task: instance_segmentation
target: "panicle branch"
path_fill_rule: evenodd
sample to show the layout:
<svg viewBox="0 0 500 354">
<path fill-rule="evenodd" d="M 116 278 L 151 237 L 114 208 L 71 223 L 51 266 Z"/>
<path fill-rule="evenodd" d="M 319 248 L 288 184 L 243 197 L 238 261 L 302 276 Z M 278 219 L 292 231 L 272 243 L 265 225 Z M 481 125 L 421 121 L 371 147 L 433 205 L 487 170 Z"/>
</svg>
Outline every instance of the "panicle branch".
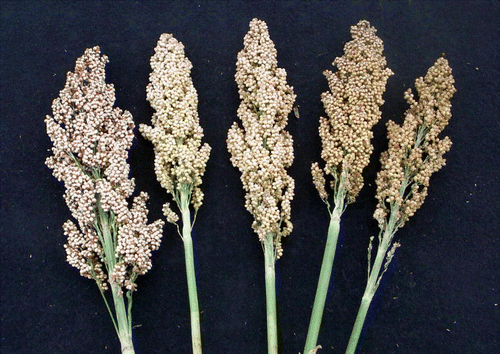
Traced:
<svg viewBox="0 0 500 354">
<path fill-rule="evenodd" d="M 77 59 L 74 72 L 68 72 L 65 87 L 52 103 L 53 116 L 47 116 L 45 120 L 48 135 L 53 143 L 52 154 L 46 161 L 47 166 L 53 170 L 53 175 L 66 186 L 65 200 L 77 224 L 70 220 L 62 226 L 69 242 L 65 245 L 68 263 L 80 270 L 81 275 L 94 279 L 102 289 L 109 288 L 107 282 L 114 282 L 131 290 L 135 289 L 134 281 L 137 275 L 146 273 L 151 267 L 151 252 L 159 248 L 163 223 L 160 219 L 147 225 L 147 193 L 142 193 L 134 199 L 130 208 L 127 200 L 133 193 L 135 186 L 134 180 L 129 178 L 128 151 L 132 145 L 134 124 L 130 113 L 114 107 L 115 99 L 114 86 L 105 82 L 105 68 L 108 58 L 100 55 L 100 50 L 97 46 L 86 50 L 83 56 Z M 115 255 L 105 254 L 104 232 L 111 234 Z M 111 262 L 106 257 L 114 258 Z"/>
<path fill-rule="evenodd" d="M 344 56 L 335 58 L 333 65 L 339 69 L 334 73 L 328 70 L 324 72 L 329 84 L 330 91 L 322 93 L 322 101 L 328 118 L 321 117 L 319 131 L 322 142 L 322 159 L 326 162 L 324 170 L 315 162 L 312 167 L 313 181 L 322 199 L 326 201 L 328 197 L 325 186 L 325 174 L 333 177 L 330 186 L 335 196 L 337 194 L 341 177 L 344 173 L 348 204 L 354 202 L 363 185 L 362 172 L 368 164 L 373 148 L 371 141 L 373 134 L 371 129 L 381 118 L 380 106 L 384 103 L 382 96 L 385 91 L 387 80 L 393 73 L 386 65 L 386 60 L 383 54 L 383 41 L 375 35 L 376 31 L 367 20 L 362 20 L 356 25 L 351 27 L 352 40 L 344 46 Z"/>
<path fill-rule="evenodd" d="M 389 145 L 388 150 L 381 155 L 381 161 L 382 167 L 377 176 L 377 195 L 378 203 L 374 215 L 382 230 L 389 224 L 394 231 L 402 226 L 418 210 L 425 200 L 431 175 L 441 169 L 446 164 L 443 155 L 451 148 L 451 141 L 447 136 L 441 140 L 438 136 L 448 123 L 451 117 L 451 99 L 456 91 L 452 71 L 446 59 L 441 56 L 428 71 L 425 77 L 421 77 L 416 80 L 415 85 L 418 97 L 418 102 L 410 89 L 405 92 L 405 98 L 411 107 L 406 111 L 404 123 L 400 126 L 390 120 L 387 124 Z"/>
<path fill-rule="evenodd" d="M 286 70 L 277 67 L 277 54 L 274 44 L 270 38 L 267 25 L 264 21 L 253 19 L 250 23 L 250 29 L 244 38 L 244 48 L 237 56 L 236 80 L 241 101 L 238 111 L 242 126 L 234 122 L 228 133 L 227 143 L 233 165 L 241 171 L 241 179 L 246 195 L 246 208 L 254 217 L 253 229 L 258 234 L 260 242 L 264 242 L 268 233 L 273 235 L 277 259 L 282 255 L 281 237 L 287 236 L 292 230 L 292 224 L 290 220 L 291 203 L 294 193 L 294 181 L 287 173 L 286 168 L 290 167 L 294 158 L 292 136 L 285 130 L 296 95 L 286 81 Z"/>
<path fill-rule="evenodd" d="M 202 205 L 203 195 L 201 188 L 202 180 L 211 149 L 208 144 L 200 144 L 203 137 L 203 130 L 200 125 L 197 109 L 198 97 L 190 75 L 192 66 L 191 62 L 185 56 L 183 44 L 178 41 L 170 34 L 161 34 L 150 63 L 152 70 L 147 88 L 147 98 L 155 112 L 152 118 L 152 126 L 141 124 L 139 129 L 143 136 L 153 143 L 155 155 L 155 170 L 157 178 L 162 186 L 171 194 L 176 202 L 180 206 L 180 194 L 184 187 L 188 190 L 192 206 L 196 210 Z M 174 223 L 179 219 L 179 215 L 170 208 L 170 203 L 165 203 L 163 211 L 168 221 Z"/>
</svg>

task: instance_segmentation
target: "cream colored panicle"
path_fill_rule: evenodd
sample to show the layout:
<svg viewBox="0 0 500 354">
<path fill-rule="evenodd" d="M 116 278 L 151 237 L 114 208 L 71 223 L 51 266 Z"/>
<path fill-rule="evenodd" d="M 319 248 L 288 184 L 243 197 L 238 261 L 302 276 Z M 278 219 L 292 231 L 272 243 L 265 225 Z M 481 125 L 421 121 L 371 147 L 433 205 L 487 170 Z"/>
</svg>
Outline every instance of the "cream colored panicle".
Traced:
<svg viewBox="0 0 500 354">
<path fill-rule="evenodd" d="M 250 29 L 244 38 L 244 48 L 237 56 L 236 80 L 241 101 L 237 113 L 242 125 L 234 122 L 228 133 L 227 143 L 232 164 L 241 171 L 241 179 L 246 195 L 246 208 L 254 217 L 253 228 L 258 235 L 260 241 L 264 241 L 267 234 L 273 234 L 277 258 L 282 255 L 281 237 L 287 236 L 292 231 L 291 214 L 291 201 L 294 195 L 294 181 L 287 173 L 286 169 L 291 166 L 294 158 L 292 137 L 285 129 L 296 96 L 292 87 L 287 84 L 285 70 L 277 67 L 277 54 L 274 44 L 270 38 L 266 22 L 254 18 L 250 23 Z"/>
<path fill-rule="evenodd" d="M 338 69 L 335 73 L 328 70 L 323 73 L 327 78 L 330 91 L 322 93 L 322 100 L 328 118 L 321 117 L 319 131 L 322 142 L 322 157 L 325 162 L 324 174 L 333 177 L 332 189 L 336 195 L 342 174 L 346 175 L 345 187 L 347 191 L 347 202 L 354 202 L 364 183 L 362 175 L 364 168 L 368 165 L 373 149 L 371 142 L 373 136 L 372 128 L 381 118 L 380 106 L 384 103 L 382 96 L 385 91 L 387 80 L 393 73 L 386 65 L 386 60 L 383 54 L 383 41 L 375 35 L 376 31 L 367 20 L 362 20 L 356 25 L 351 27 L 352 40 L 344 46 L 344 55 L 335 59 L 333 64 Z M 318 165 L 312 169 L 314 182 L 317 188 L 323 183 Z M 324 186 L 318 189 L 324 200 Z"/>
<path fill-rule="evenodd" d="M 445 164 L 444 154 L 451 148 L 451 140 L 447 137 L 440 139 L 438 136 L 447 125 L 451 117 L 451 99 L 456 91 L 452 71 L 446 59 L 442 56 L 428 71 L 425 77 L 421 77 L 416 80 L 415 85 L 418 96 L 417 102 L 410 88 L 405 94 L 405 98 L 411 107 L 406 111 L 404 121 L 401 126 L 392 121 L 387 122 L 387 132 L 389 143 L 388 150 L 381 155 L 382 168 L 377 177 L 377 195 L 378 203 L 374 216 L 382 227 L 386 224 L 389 213 L 397 211 L 396 227 L 402 227 L 407 220 L 418 210 L 425 200 L 431 175 L 441 169 Z"/>
<path fill-rule="evenodd" d="M 211 149 L 207 143 L 202 145 L 203 131 L 200 125 L 197 109 L 198 103 L 198 97 L 190 75 L 192 66 L 191 62 L 186 58 L 183 45 L 170 34 L 162 34 L 158 42 L 150 62 L 152 70 L 147 88 L 147 98 L 155 112 L 152 118 L 152 126 L 141 124 L 139 129 L 143 136 L 153 143 L 155 155 L 155 172 L 160 183 L 173 197 L 179 203 L 179 193 L 185 187 L 189 192 L 192 206 L 197 209 L 202 205 L 203 195 L 201 188 L 202 180 Z M 163 209 L 165 215 L 170 222 L 176 222 L 178 218 L 168 202 Z"/>
</svg>

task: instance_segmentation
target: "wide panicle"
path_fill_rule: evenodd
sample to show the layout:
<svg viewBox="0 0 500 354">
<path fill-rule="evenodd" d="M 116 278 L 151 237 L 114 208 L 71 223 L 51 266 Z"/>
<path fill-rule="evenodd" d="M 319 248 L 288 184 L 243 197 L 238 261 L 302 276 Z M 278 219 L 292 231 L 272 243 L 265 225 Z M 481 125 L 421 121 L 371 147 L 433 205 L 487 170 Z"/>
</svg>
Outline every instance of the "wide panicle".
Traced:
<svg viewBox="0 0 500 354">
<path fill-rule="evenodd" d="M 102 289 L 108 288 L 107 281 L 115 282 L 130 289 L 135 289 L 134 281 L 137 275 L 146 273 L 151 267 L 151 252 L 159 248 L 163 223 L 160 219 L 148 225 L 146 202 L 148 198 L 147 193 L 142 193 L 134 199 L 131 207 L 128 200 L 135 188 L 134 180 L 129 178 L 128 151 L 132 145 L 134 124 L 130 113 L 114 107 L 115 99 L 114 86 L 105 82 L 105 66 L 108 61 L 106 56 L 101 56 L 99 47 L 94 47 L 86 50 L 83 56 L 77 59 L 74 72 L 68 72 L 65 87 L 52 103 L 53 116 L 47 116 L 45 120 L 48 135 L 53 143 L 52 154 L 46 161 L 47 166 L 53 170 L 53 175 L 65 185 L 66 189 L 64 197 L 76 223 L 70 220 L 62 226 L 69 242 L 65 245 L 68 262 L 80 270 L 82 275 L 96 280 Z M 113 255 L 105 254 L 105 249 L 102 224 L 105 220 L 113 233 Z M 115 257 L 112 270 L 105 261 L 105 257 Z M 109 272 L 114 276 L 109 280 Z"/>
</svg>

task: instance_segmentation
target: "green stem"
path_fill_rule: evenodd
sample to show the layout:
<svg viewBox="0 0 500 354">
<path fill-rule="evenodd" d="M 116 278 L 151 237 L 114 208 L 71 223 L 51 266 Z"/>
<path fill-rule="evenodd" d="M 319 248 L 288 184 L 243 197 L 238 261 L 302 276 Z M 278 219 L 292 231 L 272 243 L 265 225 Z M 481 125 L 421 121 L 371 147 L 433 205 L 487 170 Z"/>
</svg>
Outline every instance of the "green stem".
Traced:
<svg viewBox="0 0 500 354">
<path fill-rule="evenodd" d="M 317 348 L 317 341 L 322 320 L 329 285 L 335 256 L 340 228 L 340 223 L 341 217 L 345 209 L 345 199 L 347 194 L 347 190 L 345 186 L 349 171 L 345 170 L 341 174 L 335 189 L 334 202 L 334 208 L 330 215 L 330 221 L 323 259 L 310 321 L 304 350 L 304 354 L 314 353 Z"/>
<path fill-rule="evenodd" d="M 377 253 L 374 263 L 372 267 L 368 264 L 369 273 L 367 283 L 353 328 L 345 354 L 354 354 L 356 350 L 357 346 L 368 310 L 374 295 L 379 285 L 380 281 L 388 266 L 393 256 L 387 257 L 388 250 L 392 243 L 394 235 L 401 225 L 400 214 L 400 207 L 393 201 L 390 205 L 390 212 L 388 221 L 381 229 L 379 236 L 379 241 Z M 409 172 L 405 169 L 405 178 L 400 188 L 399 194 L 402 198 L 409 183 Z M 385 259 L 385 268 L 381 273 L 381 270 Z M 371 252 L 371 243 L 368 251 Z M 369 261 L 370 263 L 370 254 Z"/>
<path fill-rule="evenodd" d="M 264 247 L 265 267 L 265 278 L 266 300 L 267 324 L 267 332 L 268 354 L 278 354 L 277 327 L 277 314 L 276 301 L 275 278 L 275 253 L 273 235 L 274 234 L 270 233 L 266 236 L 266 239 L 263 243 Z"/>
<path fill-rule="evenodd" d="M 313 308 L 310 320 L 306 342 L 304 350 L 304 354 L 308 353 L 316 348 L 318 337 L 323 315 L 327 294 L 331 276 L 337 244 L 340 227 L 340 220 L 342 212 L 342 209 L 336 207 L 332 213 L 329 226 L 327 239 L 315 297 Z"/>
<path fill-rule="evenodd" d="M 135 353 L 132 340 L 132 333 L 131 318 L 128 317 L 126 308 L 124 298 L 121 287 L 114 282 L 111 287 L 116 315 L 119 333 L 118 334 L 121 344 L 121 350 L 122 354 L 133 354 Z"/>
<path fill-rule="evenodd" d="M 354 354 L 356 350 L 359 339 L 370 304 L 377 289 L 380 281 L 379 275 L 391 240 L 389 240 L 382 238 L 382 241 L 378 248 L 377 254 L 369 275 L 367 283 L 352 331 L 345 354 Z"/>
<path fill-rule="evenodd" d="M 135 354 L 132 339 L 132 331 L 131 316 L 127 316 L 127 312 L 121 286 L 117 284 L 113 280 L 113 271 L 116 264 L 115 247 L 116 249 L 115 238 L 112 231 L 114 228 L 110 227 L 110 221 L 108 213 L 104 212 L 99 205 L 99 211 L 100 229 L 102 236 L 104 254 L 104 258 L 110 279 L 111 290 L 114 304 L 116 319 L 112 318 L 121 344 L 121 350 L 122 354 Z"/>
<path fill-rule="evenodd" d="M 186 186 L 182 187 L 180 199 L 180 208 L 182 215 L 182 221 L 183 225 L 182 232 L 182 237 L 184 245 L 186 270 L 190 308 L 191 328 L 193 354 L 202 354 L 202 349 L 201 340 L 200 319 L 197 290 L 194 262 L 193 249 L 193 244 L 191 234 L 192 227 L 191 222 L 191 217 L 189 207 L 189 201 L 191 190 Z"/>
</svg>

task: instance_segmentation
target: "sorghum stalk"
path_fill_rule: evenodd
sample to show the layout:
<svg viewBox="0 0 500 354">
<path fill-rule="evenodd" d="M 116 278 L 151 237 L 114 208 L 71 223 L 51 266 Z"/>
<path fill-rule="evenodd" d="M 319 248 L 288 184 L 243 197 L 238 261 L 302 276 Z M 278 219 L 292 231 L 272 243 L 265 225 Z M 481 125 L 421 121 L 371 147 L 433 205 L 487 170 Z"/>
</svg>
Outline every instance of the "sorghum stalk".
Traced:
<svg viewBox="0 0 500 354">
<path fill-rule="evenodd" d="M 115 317 L 111 312 L 110 314 L 119 338 L 120 339 L 122 354 L 134 354 L 134 349 L 132 339 L 132 323 L 131 312 L 127 311 L 121 286 L 115 282 L 111 282 L 111 290 L 115 312 Z M 101 241 L 103 246 L 104 260 L 107 271 L 111 279 L 113 278 L 113 271 L 116 264 L 116 260 L 115 256 L 116 250 L 116 224 L 113 215 L 104 211 L 98 201 L 97 206 L 98 211 L 96 217 L 98 226 L 96 228 L 101 237 Z M 128 304 L 131 311 L 132 300 L 132 293 L 128 290 L 126 294 L 130 294 Z M 108 302 L 104 296 L 105 301 Z"/>
<path fill-rule="evenodd" d="M 180 208 L 182 219 L 182 238 L 184 246 L 186 271 L 190 309 L 191 329 L 193 353 L 202 353 L 201 342 L 200 317 L 198 300 L 193 249 L 193 243 L 191 235 L 192 227 L 190 209 L 189 211 L 190 187 L 184 184 L 181 189 L 181 197 Z"/>
<path fill-rule="evenodd" d="M 372 128 L 381 118 L 380 106 L 384 103 L 382 98 L 388 77 L 393 73 L 386 66 L 382 40 L 375 35 L 376 29 L 370 26 L 369 21 L 361 21 L 350 29 L 353 39 L 344 46 L 344 56 L 336 58 L 333 64 L 339 68 L 335 73 L 328 71 L 324 73 L 328 81 L 330 91 L 322 94 L 322 100 L 329 119 L 321 117 L 319 132 L 323 147 L 321 155 L 326 165 L 322 169 L 317 162 L 312 165 L 312 174 L 314 183 L 330 214 L 330 221 L 326 245 L 304 350 L 305 354 L 314 353 L 317 349 L 317 342 L 334 261 L 340 227 L 341 216 L 348 204 L 354 202 L 363 185 L 362 172 L 368 164 L 373 148 L 371 144 Z M 333 197 L 327 193 L 328 186 L 332 190 Z M 326 179 L 329 175 L 330 181 L 328 185 Z M 333 209 L 329 202 L 333 201 Z"/>
<path fill-rule="evenodd" d="M 386 241 L 392 239 L 391 232 L 388 228 L 382 238 L 383 242 L 379 245 L 373 266 L 369 264 L 367 285 L 366 286 L 358 312 L 348 345 L 345 353 L 350 353 L 354 354 L 356 349 L 357 345 L 369 307 L 380 282 L 382 275 L 388 267 L 390 261 L 394 255 L 395 251 L 399 245 L 399 243 L 394 243 L 393 247 L 388 254 L 388 249 L 391 243 Z M 385 268 L 381 274 L 381 269 L 384 262 L 386 258 Z M 369 251 L 371 254 L 371 245 Z"/>
<path fill-rule="evenodd" d="M 130 113 L 113 107 L 115 99 L 113 86 L 105 83 L 105 66 L 108 61 L 106 56 L 101 57 L 99 46 L 85 50 L 84 55 L 77 60 L 74 72 L 68 72 L 65 87 L 53 102 L 53 117 L 47 116 L 45 120 L 48 135 L 53 143 L 52 154 L 45 162 L 58 180 L 63 181 L 66 188 L 65 200 L 78 226 L 70 220 L 63 225 L 64 233 L 69 238 L 65 247 L 68 262 L 80 270 L 81 275 L 95 280 L 105 303 L 121 343 L 122 353 L 134 354 L 132 339 L 132 293 L 137 287 L 135 282 L 138 275 L 145 274 L 151 267 L 151 252 L 159 248 L 163 221 L 158 220 L 148 225 L 146 203 L 148 196 L 144 192 L 134 198 L 131 207 L 127 200 L 132 194 L 135 188 L 133 179 L 129 179 L 128 150 L 132 144 L 134 124 Z M 105 292 L 110 287 L 113 300 L 113 310 L 109 304 Z M 124 298 L 125 290 L 127 295 L 127 302 Z"/>
<path fill-rule="evenodd" d="M 326 244 L 315 297 L 314 303 L 307 335 L 304 353 L 313 353 L 317 346 L 317 342 L 327 294 L 333 266 L 340 227 L 341 216 L 345 208 L 344 205 L 345 193 L 344 182 L 338 184 L 344 191 L 337 194 L 334 210 L 331 212 Z"/>
<path fill-rule="evenodd" d="M 143 136 L 153 143 L 155 155 L 155 173 L 160 183 L 172 196 L 181 214 L 182 226 L 181 236 L 184 246 L 186 271 L 190 309 L 193 354 L 202 354 L 202 348 L 199 309 L 191 232 L 193 227 L 190 206 L 194 209 L 195 215 L 202 204 L 203 196 L 201 189 L 202 178 L 210 152 L 210 145 L 200 143 L 204 133 L 199 123 L 197 108 L 198 98 L 190 74 L 192 66 L 191 62 L 185 57 L 183 45 L 170 34 L 162 34 L 159 39 L 150 63 L 153 70 L 150 75 L 150 83 L 147 87 L 147 98 L 155 112 L 152 118 L 152 127 L 141 124 L 139 128 Z M 163 211 L 168 221 L 178 226 L 179 215 L 170 208 L 170 203 L 165 203 Z"/>
<path fill-rule="evenodd" d="M 266 307 L 267 321 L 267 333 L 268 353 L 278 353 L 277 320 L 276 290 L 275 281 L 275 251 L 273 243 L 274 236 L 270 232 L 266 237 L 266 239 L 263 244 L 264 248 L 265 270 Z"/>
<path fill-rule="evenodd" d="M 264 250 L 267 320 L 268 354 L 276 354 L 278 349 L 275 278 L 275 262 L 283 255 L 281 239 L 291 233 L 293 227 L 290 220 L 291 206 L 294 190 L 294 180 L 288 175 L 286 170 L 293 162 L 293 144 L 292 137 L 285 129 L 295 98 L 293 88 L 287 85 L 285 70 L 277 67 L 276 50 L 270 37 L 266 23 L 254 18 L 250 23 L 250 29 L 244 38 L 244 48 L 238 55 L 235 79 L 237 83 L 241 100 L 238 112 L 243 128 L 234 122 L 228 133 L 227 143 L 233 165 L 241 171 L 241 180 L 245 191 L 246 209 L 255 217 L 252 227 L 257 234 Z"/>
<path fill-rule="evenodd" d="M 443 155 L 451 148 L 451 140 L 447 137 L 442 139 L 438 137 L 451 118 L 451 98 L 456 91 L 452 71 L 446 59 L 442 57 L 429 69 L 425 77 L 418 78 L 415 83 L 419 101 L 416 101 L 410 89 L 405 92 L 405 98 L 411 107 L 406 112 L 402 127 L 391 121 L 387 123 L 389 147 L 381 156 L 381 170 L 377 176 L 377 196 L 378 202 L 374 217 L 378 222 L 379 226 L 378 246 L 375 261 L 371 266 L 372 236 L 368 252 L 368 280 L 346 352 L 350 354 L 354 354 L 370 304 L 383 276 L 400 244 L 393 241 L 395 234 L 422 205 L 426 197 L 431 175 L 441 169 L 446 164 Z"/>
</svg>

